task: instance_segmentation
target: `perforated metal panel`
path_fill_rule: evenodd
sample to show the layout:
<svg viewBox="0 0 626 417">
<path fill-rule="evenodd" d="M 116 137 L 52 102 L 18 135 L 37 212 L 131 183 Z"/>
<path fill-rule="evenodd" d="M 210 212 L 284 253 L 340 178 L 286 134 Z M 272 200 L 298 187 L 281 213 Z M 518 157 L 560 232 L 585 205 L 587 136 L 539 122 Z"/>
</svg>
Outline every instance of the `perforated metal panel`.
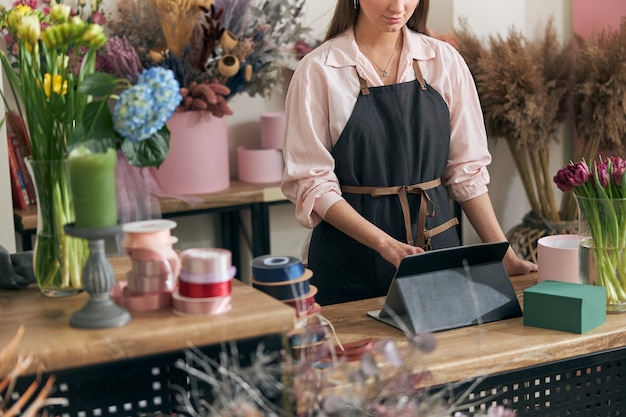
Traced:
<svg viewBox="0 0 626 417">
<path fill-rule="evenodd" d="M 176 413 L 178 404 L 173 387 L 178 386 L 190 392 L 190 381 L 186 372 L 174 366 L 177 359 L 184 359 L 184 352 L 171 353 L 63 371 L 53 373 L 56 379 L 55 390 L 51 396 L 66 398 L 70 403 L 66 406 L 54 406 L 49 408 L 50 415 L 65 417 L 149 416 L 166 416 Z M 249 366 L 252 353 L 256 351 L 258 345 L 262 340 L 266 351 L 270 352 L 282 349 L 281 339 L 279 335 L 236 342 L 241 367 Z M 200 351 L 213 358 L 217 358 L 220 352 L 227 347 L 218 345 L 200 348 Z M 32 376 L 23 378 L 17 383 L 16 391 L 22 393 L 33 380 Z M 13 401 L 20 397 L 14 396 Z"/>
<path fill-rule="evenodd" d="M 576 416 L 591 417 L 626 416 L 626 348 L 599 353 L 522 369 L 515 371 L 492 375 L 486 378 L 472 390 L 463 403 L 477 403 L 481 405 L 464 408 L 469 412 L 485 410 L 492 404 L 504 405 L 515 410 L 519 416 L 548 417 Z M 462 393 L 472 384 L 468 382 L 455 389 L 455 393 Z"/>
</svg>

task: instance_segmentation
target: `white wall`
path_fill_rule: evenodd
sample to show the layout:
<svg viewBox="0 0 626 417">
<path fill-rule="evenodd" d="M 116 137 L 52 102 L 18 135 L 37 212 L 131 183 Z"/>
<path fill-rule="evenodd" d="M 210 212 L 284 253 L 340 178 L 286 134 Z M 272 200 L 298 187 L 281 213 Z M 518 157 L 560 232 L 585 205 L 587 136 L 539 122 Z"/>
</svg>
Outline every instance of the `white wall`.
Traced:
<svg viewBox="0 0 626 417">
<path fill-rule="evenodd" d="M 6 129 L 3 123 L 0 129 L 0 245 L 10 252 L 15 252 L 16 248 L 13 217 L 12 205 L 10 176 L 9 172 L 7 146 Z M 4 114 L 4 104 L 0 100 L 0 114 Z M 2 71 L 0 67 L 0 81 L 2 78 Z"/>
</svg>

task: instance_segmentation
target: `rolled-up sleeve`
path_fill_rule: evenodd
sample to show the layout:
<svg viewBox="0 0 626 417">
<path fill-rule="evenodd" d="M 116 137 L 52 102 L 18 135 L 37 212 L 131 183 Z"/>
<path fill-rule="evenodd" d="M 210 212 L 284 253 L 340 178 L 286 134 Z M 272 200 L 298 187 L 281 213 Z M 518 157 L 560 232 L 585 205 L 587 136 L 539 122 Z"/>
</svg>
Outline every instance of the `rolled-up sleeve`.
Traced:
<svg viewBox="0 0 626 417">
<path fill-rule="evenodd" d="M 449 76 L 440 79 L 446 80 L 439 86 L 450 111 L 450 123 L 451 133 L 449 155 L 446 168 L 442 176 L 442 180 L 452 198 L 459 203 L 486 193 L 490 177 L 487 167 L 491 162 L 492 158 L 489 151 L 483 116 L 477 92 L 473 78 L 466 64 L 458 52 L 445 43 L 439 52 L 443 59 L 438 61 L 448 68 L 438 68 Z"/>
<path fill-rule="evenodd" d="M 326 212 L 331 206 L 342 198 L 339 184 L 334 171 L 335 166 L 334 159 L 330 152 L 331 142 L 328 92 L 330 88 L 318 64 L 309 62 L 322 58 L 306 56 L 297 68 L 292 77 L 287 95 L 285 108 L 286 116 L 285 138 L 283 148 L 285 167 L 282 184 L 282 190 L 286 197 L 296 205 L 296 218 L 303 227 L 313 228 L 323 219 Z"/>
</svg>

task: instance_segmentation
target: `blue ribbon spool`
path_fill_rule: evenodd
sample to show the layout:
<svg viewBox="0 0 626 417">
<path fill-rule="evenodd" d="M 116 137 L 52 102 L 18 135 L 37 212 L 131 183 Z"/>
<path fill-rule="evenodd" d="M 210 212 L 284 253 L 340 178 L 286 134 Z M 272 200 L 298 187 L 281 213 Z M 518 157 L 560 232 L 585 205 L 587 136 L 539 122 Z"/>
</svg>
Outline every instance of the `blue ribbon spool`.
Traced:
<svg viewBox="0 0 626 417">
<path fill-rule="evenodd" d="M 257 257 L 252 260 L 252 272 L 254 279 L 258 282 L 268 282 L 268 283 L 289 281 L 297 279 L 303 275 L 305 271 L 304 266 L 298 258 L 287 256 L 277 256 L 265 255 Z"/>
<path fill-rule="evenodd" d="M 312 271 L 306 268 L 304 272 L 299 278 L 293 280 L 276 282 L 259 282 L 254 276 L 251 280 L 253 287 L 281 301 L 287 300 L 291 300 L 295 298 L 300 298 L 310 293 L 310 286 L 309 281 L 312 276 Z"/>
</svg>

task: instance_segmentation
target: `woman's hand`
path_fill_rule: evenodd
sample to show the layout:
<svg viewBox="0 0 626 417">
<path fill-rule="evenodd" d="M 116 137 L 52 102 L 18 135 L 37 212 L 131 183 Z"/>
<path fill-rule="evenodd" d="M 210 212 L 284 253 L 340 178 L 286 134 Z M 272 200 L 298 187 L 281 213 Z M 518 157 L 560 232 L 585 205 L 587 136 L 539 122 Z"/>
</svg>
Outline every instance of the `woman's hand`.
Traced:
<svg viewBox="0 0 626 417">
<path fill-rule="evenodd" d="M 402 259 L 406 256 L 424 252 L 424 250 L 418 247 L 407 244 L 394 239 L 390 237 L 388 242 L 387 242 L 379 248 L 377 250 L 383 258 L 395 266 L 396 270 L 398 268 Z"/>
<path fill-rule="evenodd" d="M 503 260 L 504 265 L 509 276 L 526 274 L 537 271 L 537 265 L 532 262 L 518 258 L 513 249 L 510 246 Z"/>
</svg>

